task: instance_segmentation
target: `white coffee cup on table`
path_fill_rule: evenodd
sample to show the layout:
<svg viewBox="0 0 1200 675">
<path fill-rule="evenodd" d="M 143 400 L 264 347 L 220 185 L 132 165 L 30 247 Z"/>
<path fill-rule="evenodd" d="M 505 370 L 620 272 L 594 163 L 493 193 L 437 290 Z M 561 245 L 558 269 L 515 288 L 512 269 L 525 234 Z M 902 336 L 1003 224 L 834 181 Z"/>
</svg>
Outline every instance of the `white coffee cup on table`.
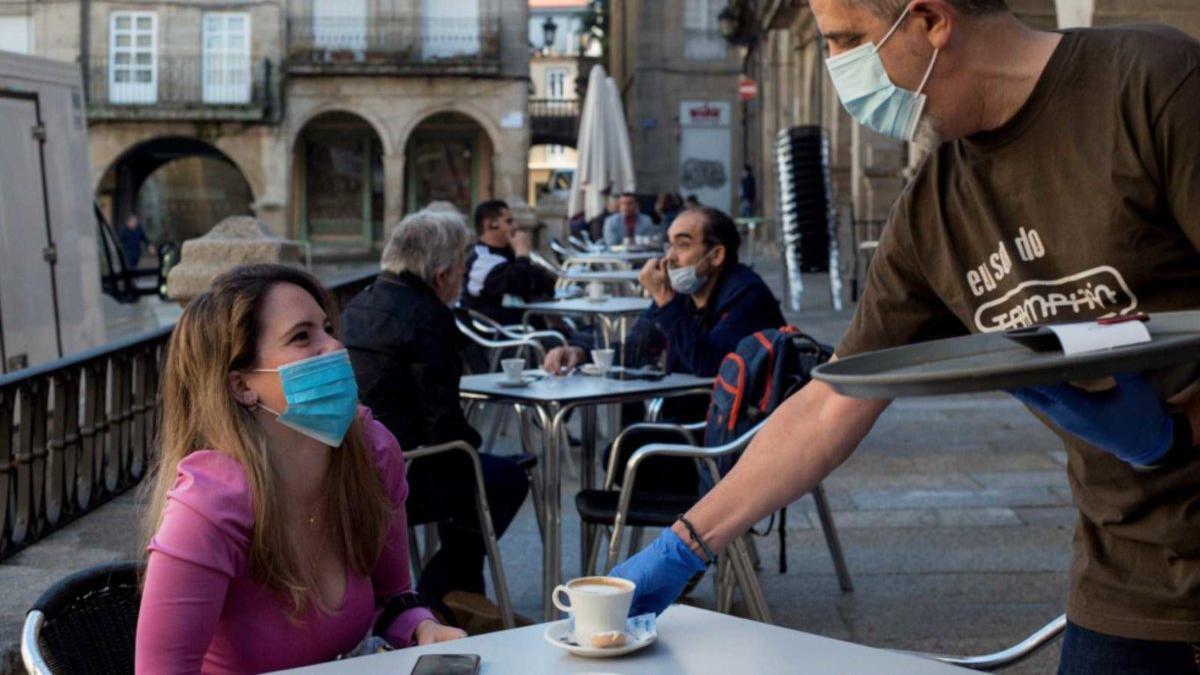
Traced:
<svg viewBox="0 0 1200 675">
<path fill-rule="evenodd" d="M 505 378 L 509 382 L 516 383 L 522 381 L 525 364 L 525 359 L 521 358 L 511 358 L 500 361 Z"/>
<path fill-rule="evenodd" d="M 595 366 L 602 372 L 607 372 L 613 365 L 615 354 L 615 350 L 610 347 L 605 349 L 594 349 L 590 352 Z"/>
<path fill-rule="evenodd" d="M 597 301 L 605 299 L 605 285 L 597 281 L 593 281 L 587 284 L 587 297 L 591 300 Z"/>
<path fill-rule="evenodd" d="M 598 634 L 625 630 L 626 620 L 631 606 L 636 585 L 632 582 L 619 577 L 593 576 L 579 578 L 556 587 L 552 594 L 552 601 L 558 609 L 571 615 L 574 621 L 572 636 L 577 644 L 592 647 L 592 637 Z M 562 602 L 560 594 L 565 594 L 570 604 Z"/>
</svg>

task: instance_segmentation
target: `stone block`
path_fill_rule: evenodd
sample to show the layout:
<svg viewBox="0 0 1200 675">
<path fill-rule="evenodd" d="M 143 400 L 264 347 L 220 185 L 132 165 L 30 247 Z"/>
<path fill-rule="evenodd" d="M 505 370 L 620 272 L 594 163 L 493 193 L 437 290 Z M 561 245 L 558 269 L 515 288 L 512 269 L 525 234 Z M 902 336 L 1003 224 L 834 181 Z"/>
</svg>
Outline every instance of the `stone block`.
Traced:
<svg viewBox="0 0 1200 675">
<path fill-rule="evenodd" d="M 234 216 L 222 220 L 205 236 L 185 241 L 181 248 L 181 261 L 168 273 L 167 292 L 170 299 L 183 304 L 208 290 L 214 277 L 237 266 L 255 263 L 278 263 L 301 267 L 301 250 L 299 244 L 273 236 L 266 225 L 248 216 Z"/>
</svg>

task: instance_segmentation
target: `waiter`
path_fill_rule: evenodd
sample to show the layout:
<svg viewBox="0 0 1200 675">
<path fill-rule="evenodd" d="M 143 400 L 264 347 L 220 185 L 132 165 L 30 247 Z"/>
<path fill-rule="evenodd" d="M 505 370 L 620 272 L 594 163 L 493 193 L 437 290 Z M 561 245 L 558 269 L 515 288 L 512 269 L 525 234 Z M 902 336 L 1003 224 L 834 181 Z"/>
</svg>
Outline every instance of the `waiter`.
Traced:
<svg viewBox="0 0 1200 675">
<path fill-rule="evenodd" d="M 840 357 L 932 339 L 1039 324 L 1200 307 L 1200 43 L 1164 26 L 1041 32 L 1021 24 L 1000 0 L 810 0 L 812 12 L 830 50 L 826 67 L 846 109 L 865 127 L 933 149 L 891 214 L 853 322 L 836 352 Z M 1079 512 L 1060 673 L 1198 673 L 1200 633 L 1200 466 L 1195 449 L 1200 413 L 1194 371 L 1122 378 L 1115 389 L 1091 394 L 1067 384 L 1013 392 L 1065 439 L 1069 479 Z M 662 610 L 706 561 L 759 519 L 807 492 L 851 454 L 890 402 L 847 398 L 814 381 L 783 404 L 725 480 L 646 549 L 613 571 L 638 583 L 635 610 Z"/>
</svg>

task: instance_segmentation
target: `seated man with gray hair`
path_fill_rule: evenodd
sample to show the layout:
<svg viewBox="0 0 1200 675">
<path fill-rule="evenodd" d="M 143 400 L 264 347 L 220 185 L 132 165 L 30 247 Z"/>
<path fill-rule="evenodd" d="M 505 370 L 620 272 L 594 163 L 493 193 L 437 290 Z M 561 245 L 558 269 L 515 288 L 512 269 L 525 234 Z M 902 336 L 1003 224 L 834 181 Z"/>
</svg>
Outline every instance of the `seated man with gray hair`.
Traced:
<svg viewBox="0 0 1200 675">
<path fill-rule="evenodd" d="M 382 254 L 381 271 L 376 280 L 348 303 L 342 315 L 342 340 L 350 354 L 362 402 L 397 438 L 404 450 L 461 440 L 478 448 L 482 438 L 464 417 L 458 400 L 464 338 L 457 329 L 450 306 L 459 298 L 471 236 L 461 217 L 455 212 L 425 210 L 408 216 L 395 228 Z M 467 457 L 459 453 L 449 453 L 415 461 L 408 474 L 409 492 L 406 506 L 410 523 L 439 522 L 440 549 L 422 571 L 417 588 L 423 600 L 446 619 L 475 634 L 499 627 L 499 611 L 483 596 L 485 547 L 475 507 L 473 470 Z M 480 457 L 492 520 L 498 536 L 504 532 L 523 503 L 529 485 L 522 469 L 509 459 L 483 453 Z"/>
</svg>

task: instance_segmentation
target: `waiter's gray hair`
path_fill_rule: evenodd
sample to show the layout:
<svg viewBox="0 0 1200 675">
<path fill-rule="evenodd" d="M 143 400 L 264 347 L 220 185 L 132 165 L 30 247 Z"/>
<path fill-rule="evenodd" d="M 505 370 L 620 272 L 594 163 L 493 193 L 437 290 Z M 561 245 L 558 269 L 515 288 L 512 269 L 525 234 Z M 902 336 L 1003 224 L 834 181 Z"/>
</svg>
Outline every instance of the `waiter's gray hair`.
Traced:
<svg viewBox="0 0 1200 675">
<path fill-rule="evenodd" d="M 972 15 L 980 15 L 1009 10 L 1005 0 L 946 0 L 949 4 L 965 14 Z M 846 0 L 849 4 L 867 7 L 879 16 L 895 20 L 912 0 Z"/>
<path fill-rule="evenodd" d="M 458 263 L 464 258 L 471 241 L 471 235 L 461 215 L 453 211 L 435 211 L 423 210 L 407 216 L 394 228 L 381 256 L 381 269 L 396 275 L 407 271 L 431 285 L 437 273 Z"/>
</svg>

